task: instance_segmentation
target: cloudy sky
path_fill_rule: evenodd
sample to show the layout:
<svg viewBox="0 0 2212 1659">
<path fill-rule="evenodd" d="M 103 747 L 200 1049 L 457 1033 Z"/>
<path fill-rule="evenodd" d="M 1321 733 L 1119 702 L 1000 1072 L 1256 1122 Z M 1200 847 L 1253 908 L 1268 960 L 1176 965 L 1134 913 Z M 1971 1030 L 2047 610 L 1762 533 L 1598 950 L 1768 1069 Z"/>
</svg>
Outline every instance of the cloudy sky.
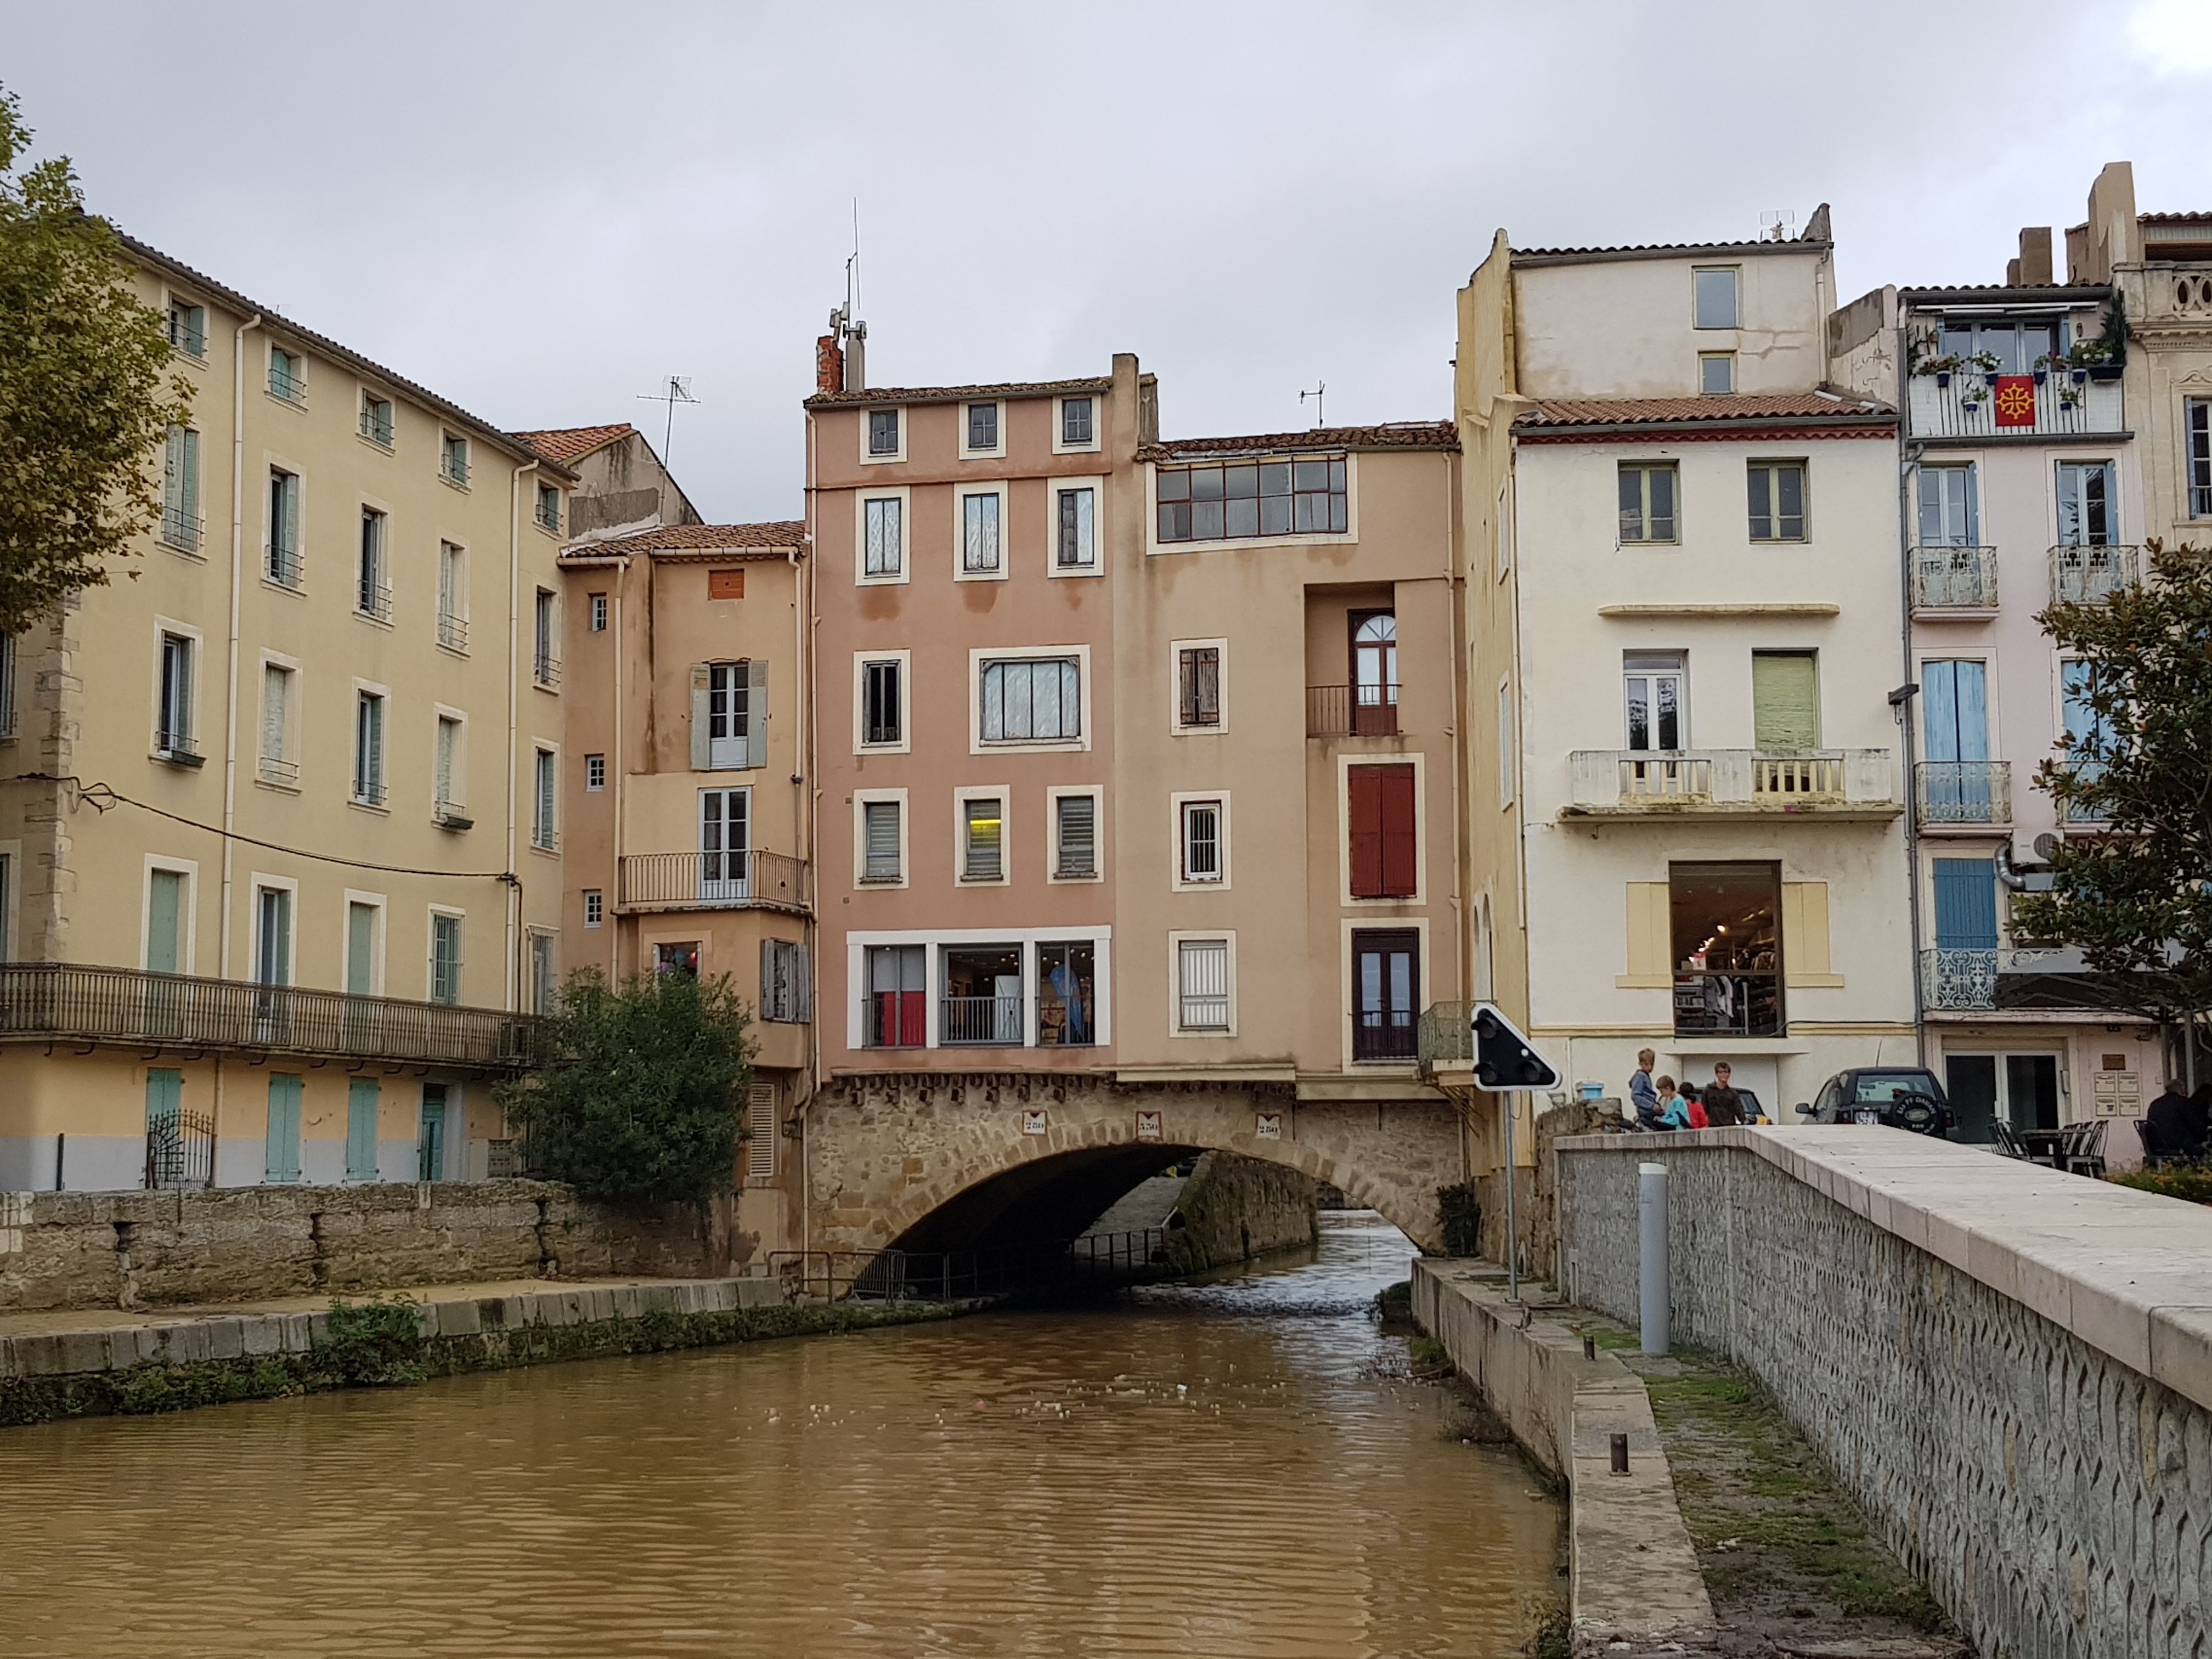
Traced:
<svg viewBox="0 0 2212 1659">
<path fill-rule="evenodd" d="M 680 373 L 700 402 L 676 417 L 675 466 L 710 520 L 795 516 L 813 340 L 842 293 L 857 198 L 872 381 L 908 385 L 1103 374 L 1113 350 L 1134 350 L 1161 378 L 1163 430 L 1173 436 L 1275 430 L 1312 423 L 1297 393 L 1325 381 L 1333 422 L 1447 415 L 1454 292 L 1504 225 L 1520 246 L 1742 238 L 1832 202 L 1844 297 L 1883 283 L 1999 281 L 2021 225 L 2075 223 L 2101 163 L 2131 159 L 2143 209 L 2212 208 L 2203 117 L 2212 87 L 2212 4 L 2202 0 L 1600 3 L 1048 5 L 564 3 L 171 4 L 0 0 L 0 83 L 19 93 L 42 153 L 72 156 L 94 208 L 177 257 L 512 428 L 659 418 L 638 396 Z"/>
</svg>

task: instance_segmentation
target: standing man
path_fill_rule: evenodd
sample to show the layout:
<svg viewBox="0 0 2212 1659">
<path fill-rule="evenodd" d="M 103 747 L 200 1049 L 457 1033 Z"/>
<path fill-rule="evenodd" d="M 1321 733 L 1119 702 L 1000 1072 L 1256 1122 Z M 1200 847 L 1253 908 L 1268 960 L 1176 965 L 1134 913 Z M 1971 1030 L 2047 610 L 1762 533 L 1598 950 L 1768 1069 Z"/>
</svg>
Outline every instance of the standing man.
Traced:
<svg viewBox="0 0 2212 1659">
<path fill-rule="evenodd" d="M 1637 1068 L 1629 1080 L 1628 1091 L 1632 1108 L 1639 1122 L 1648 1127 L 1655 1123 L 1659 1109 L 1659 1092 L 1654 1082 L 1652 1072 L 1656 1059 L 1654 1051 L 1647 1048 L 1638 1051 Z"/>
<path fill-rule="evenodd" d="M 1711 1127 L 1729 1127 L 1741 1125 L 1743 1119 L 1741 1095 L 1731 1085 L 1732 1067 L 1724 1060 L 1715 1065 L 1713 1085 L 1702 1094 Z"/>
</svg>

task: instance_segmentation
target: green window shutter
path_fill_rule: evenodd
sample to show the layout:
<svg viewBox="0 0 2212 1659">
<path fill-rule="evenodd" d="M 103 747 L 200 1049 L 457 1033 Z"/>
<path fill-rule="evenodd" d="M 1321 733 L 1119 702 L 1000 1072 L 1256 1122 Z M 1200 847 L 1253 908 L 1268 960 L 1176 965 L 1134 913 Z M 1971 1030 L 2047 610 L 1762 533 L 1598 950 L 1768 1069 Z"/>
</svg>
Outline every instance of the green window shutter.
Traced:
<svg viewBox="0 0 2212 1659">
<path fill-rule="evenodd" d="M 708 664 L 694 664 L 690 670 L 690 694 L 691 720 L 690 738 L 690 763 L 691 770 L 701 771 L 711 769 L 710 733 L 711 672 Z"/>
<path fill-rule="evenodd" d="M 147 1073 L 146 1092 L 147 1122 L 149 1131 L 164 1127 L 174 1130 L 180 1118 L 182 1073 L 173 1068 L 150 1067 Z"/>
<path fill-rule="evenodd" d="M 145 967 L 153 972 L 174 973 L 181 971 L 185 877 L 181 872 L 156 869 L 150 875 Z"/>
<path fill-rule="evenodd" d="M 300 1177 L 300 1130 L 303 1079 L 296 1074 L 274 1073 L 269 1079 L 268 1123 L 265 1144 L 264 1179 L 271 1182 L 296 1182 Z"/>
<path fill-rule="evenodd" d="M 747 663 L 748 692 L 747 739 L 745 748 L 745 764 L 748 769 L 761 769 L 768 763 L 768 662 L 757 657 Z"/>
<path fill-rule="evenodd" d="M 1814 750 L 1820 746 L 1816 659 L 1809 653 L 1754 653 L 1753 661 L 1755 745 L 1762 752 L 1778 753 Z"/>
<path fill-rule="evenodd" d="M 346 1176 L 349 1180 L 374 1181 L 378 1176 L 378 1127 L 380 1088 L 376 1079 L 358 1078 L 349 1080 L 346 1150 Z"/>
<path fill-rule="evenodd" d="M 374 983 L 374 948 L 377 917 L 375 907 L 357 902 L 349 903 L 347 951 L 346 990 L 354 994 L 372 994 Z"/>
<path fill-rule="evenodd" d="M 181 472 L 179 495 L 182 511 L 188 520 L 197 520 L 198 491 L 198 433 L 185 428 L 179 434 L 181 439 L 179 463 Z"/>
</svg>

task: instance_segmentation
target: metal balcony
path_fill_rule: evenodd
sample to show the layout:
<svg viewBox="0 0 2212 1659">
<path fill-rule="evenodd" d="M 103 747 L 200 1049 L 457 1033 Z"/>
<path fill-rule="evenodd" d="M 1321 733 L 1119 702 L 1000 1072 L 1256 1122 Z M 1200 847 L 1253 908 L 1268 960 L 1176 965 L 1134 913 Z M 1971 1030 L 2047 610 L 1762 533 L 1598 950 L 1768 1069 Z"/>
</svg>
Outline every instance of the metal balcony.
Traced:
<svg viewBox="0 0 2212 1659">
<path fill-rule="evenodd" d="M 1331 685 L 1306 688 L 1306 729 L 1308 737 L 1394 736 L 1399 733 L 1399 685 L 1395 683 L 1385 685 Z"/>
<path fill-rule="evenodd" d="M 535 1017 L 500 1011 L 116 968 L 47 963 L 0 964 L 0 1041 L 109 1044 L 149 1051 L 212 1051 L 279 1054 L 319 1059 L 431 1065 L 490 1073 L 517 1073 L 538 1063 L 540 1023 Z"/>
<path fill-rule="evenodd" d="M 2115 593 L 2140 581 L 2140 548 L 2124 544 L 2091 545 L 2063 544 L 2050 549 L 2051 596 L 2053 603 L 2103 604 Z"/>
<path fill-rule="evenodd" d="M 1439 1070 L 1467 1070 L 1474 1064 L 1472 1020 L 1475 1005 L 1470 1002 L 1455 1001 L 1434 1003 L 1419 1016 L 1416 1036 L 1416 1054 L 1421 1072 L 1429 1076 Z"/>
<path fill-rule="evenodd" d="M 2125 428 L 2122 382 L 2111 370 L 2060 368 L 2002 378 L 2013 386 L 2000 387 L 1998 374 L 1968 367 L 1943 374 L 1913 374 L 1908 393 L 1909 428 L 1912 438 L 1983 439 L 2120 433 Z M 2024 382 L 2029 396 L 2024 404 L 2016 388 Z"/>
<path fill-rule="evenodd" d="M 1935 761 L 1920 763 L 1916 768 L 1915 802 L 1918 822 L 1924 825 L 2003 826 L 2013 822 L 2008 762 L 1986 761 Z"/>
<path fill-rule="evenodd" d="M 1803 814 L 1839 817 L 1882 817 L 1900 814 L 1888 750 L 1863 749 L 1784 754 L 1744 750 L 1583 750 L 1570 754 L 1571 803 L 1562 812 L 1564 817 L 1662 817 L 1688 815 L 1726 817 Z"/>
<path fill-rule="evenodd" d="M 1996 551 L 1993 547 L 1936 546 L 1916 548 L 1912 553 L 1911 603 L 1914 613 L 1996 610 L 1998 605 L 1998 572 Z"/>
<path fill-rule="evenodd" d="M 1989 1011 L 1999 1006 L 1998 983 L 2001 975 L 2081 973 L 2086 969 L 2079 951 L 2063 949 L 1936 947 L 1922 951 L 1922 990 L 1924 1006 L 1934 1011 Z"/>
<path fill-rule="evenodd" d="M 619 861 L 616 907 L 620 912 L 757 908 L 807 914 L 811 904 L 810 866 L 804 859 L 757 851 L 724 853 L 663 853 L 623 855 Z"/>
</svg>

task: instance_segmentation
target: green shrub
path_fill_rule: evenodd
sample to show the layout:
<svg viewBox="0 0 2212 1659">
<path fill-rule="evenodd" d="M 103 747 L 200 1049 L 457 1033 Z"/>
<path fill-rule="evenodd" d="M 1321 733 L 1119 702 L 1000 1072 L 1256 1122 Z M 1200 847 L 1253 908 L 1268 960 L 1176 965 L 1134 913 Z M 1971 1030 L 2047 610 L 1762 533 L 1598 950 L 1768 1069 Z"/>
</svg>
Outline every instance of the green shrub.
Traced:
<svg viewBox="0 0 2212 1659">
<path fill-rule="evenodd" d="M 418 1304 L 403 1296 L 379 1296 L 356 1304 L 334 1298 L 327 1320 L 327 1334 L 313 1347 L 318 1367 L 338 1382 L 358 1385 L 399 1384 L 421 1381 L 426 1374 Z"/>
<path fill-rule="evenodd" d="M 1469 1257 L 1480 1255 L 1481 1211 L 1474 1186 L 1463 1182 L 1438 1188 L 1437 1196 L 1439 1222 L 1446 1255 L 1455 1257 Z"/>
<path fill-rule="evenodd" d="M 2110 1174 L 2106 1178 L 2113 1183 L 2200 1204 L 2212 1204 L 2212 1167 L 2197 1164 L 2169 1165 L 2160 1168 L 2145 1168 Z"/>
<path fill-rule="evenodd" d="M 1451 1362 L 1448 1350 L 1441 1341 L 1429 1336 L 1415 1336 L 1409 1343 L 1409 1358 L 1415 1372 L 1434 1372 L 1450 1369 Z"/>
</svg>

